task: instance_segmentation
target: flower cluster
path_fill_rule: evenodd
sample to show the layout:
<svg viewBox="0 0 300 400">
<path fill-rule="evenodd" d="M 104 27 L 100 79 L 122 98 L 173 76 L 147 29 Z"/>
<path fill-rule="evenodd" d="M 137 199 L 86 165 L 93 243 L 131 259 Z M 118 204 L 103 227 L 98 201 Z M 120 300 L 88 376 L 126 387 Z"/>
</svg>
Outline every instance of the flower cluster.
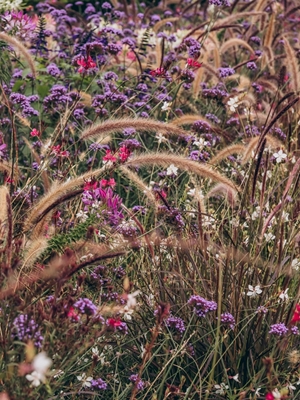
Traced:
<svg viewBox="0 0 300 400">
<path fill-rule="evenodd" d="M 192 295 L 188 301 L 188 304 L 194 307 L 193 312 L 199 317 L 205 317 L 208 312 L 215 311 L 217 308 L 217 304 L 216 302 L 207 300 L 202 297 L 198 295 Z"/>
<path fill-rule="evenodd" d="M 15 318 L 12 325 L 12 334 L 13 338 L 21 341 L 26 342 L 29 340 L 33 340 L 36 347 L 40 348 L 42 345 L 44 339 L 40 332 L 38 324 L 34 323 L 36 322 L 26 314 L 21 314 Z"/>
</svg>

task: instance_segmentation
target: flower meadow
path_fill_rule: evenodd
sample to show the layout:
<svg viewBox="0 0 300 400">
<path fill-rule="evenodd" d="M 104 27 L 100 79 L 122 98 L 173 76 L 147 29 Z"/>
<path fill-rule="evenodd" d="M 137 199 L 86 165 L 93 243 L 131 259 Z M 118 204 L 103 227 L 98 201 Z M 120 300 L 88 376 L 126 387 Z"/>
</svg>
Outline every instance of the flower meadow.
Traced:
<svg viewBox="0 0 300 400">
<path fill-rule="evenodd" d="M 300 8 L 297 0 L 208 0 L 117 1 L 29 2 L 0 0 L 0 400 L 35 399 L 185 399 L 222 400 L 265 399 L 300 399 L 300 229 L 300 69 Z"/>
</svg>

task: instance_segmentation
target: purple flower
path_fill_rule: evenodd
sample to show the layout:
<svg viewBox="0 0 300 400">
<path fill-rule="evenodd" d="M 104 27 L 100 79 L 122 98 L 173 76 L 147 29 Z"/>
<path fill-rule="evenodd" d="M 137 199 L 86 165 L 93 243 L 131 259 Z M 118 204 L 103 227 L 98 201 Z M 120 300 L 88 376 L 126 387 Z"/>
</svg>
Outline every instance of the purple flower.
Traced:
<svg viewBox="0 0 300 400">
<path fill-rule="evenodd" d="M 196 121 L 192 126 L 192 130 L 198 133 L 205 133 L 210 132 L 211 128 L 211 125 L 207 122 L 203 120 L 198 120 L 200 121 Z"/>
<path fill-rule="evenodd" d="M 181 334 L 186 330 L 184 321 L 181 318 L 170 315 L 165 321 L 166 326 L 170 328 L 172 328 L 178 330 Z"/>
<path fill-rule="evenodd" d="M 229 0 L 209 0 L 209 4 L 212 5 L 219 7 L 225 6 L 223 7 L 229 7 L 230 5 L 230 4 Z"/>
<path fill-rule="evenodd" d="M 269 333 L 272 334 L 279 336 L 282 336 L 288 333 L 288 329 L 284 323 L 277 323 L 279 324 L 274 324 L 270 326 L 270 328 Z"/>
<path fill-rule="evenodd" d="M 132 382 L 136 385 L 137 390 L 139 390 L 139 391 L 144 389 L 145 385 L 145 384 L 142 380 L 142 379 L 138 377 L 138 374 L 134 374 L 130 376 L 129 379 Z"/>
<path fill-rule="evenodd" d="M 291 333 L 294 335 L 299 335 L 299 328 L 296 326 L 294 326 L 290 328 Z"/>
<path fill-rule="evenodd" d="M 223 78 L 233 75 L 235 72 L 236 71 L 232 68 L 228 67 L 226 68 L 220 68 L 218 69 L 219 73 L 219 77 L 222 78 Z"/>
<path fill-rule="evenodd" d="M 102 390 L 106 390 L 107 388 L 107 383 L 103 380 L 100 378 L 96 379 L 93 379 L 91 382 L 91 386 L 92 384 L 93 389 Z"/>
<path fill-rule="evenodd" d="M 59 76 L 61 72 L 59 68 L 58 68 L 56 64 L 52 63 L 47 66 L 47 72 L 51 75 L 55 77 L 58 77 Z"/>
<path fill-rule="evenodd" d="M 254 43 L 258 45 L 262 44 L 261 43 L 261 39 L 257 36 L 253 36 L 249 38 L 251 39 L 250 40 Z"/>
<path fill-rule="evenodd" d="M 221 315 L 220 319 L 222 324 L 228 325 L 231 328 L 229 329 L 234 329 L 235 325 L 235 319 L 232 314 L 231 314 L 227 312 L 222 314 Z"/>
<path fill-rule="evenodd" d="M 74 307 L 79 309 L 79 311 L 83 314 L 91 315 L 95 315 L 97 311 L 97 307 L 94 305 L 92 301 L 87 298 L 80 298 L 75 304 L 74 302 Z"/>
<path fill-rule="evenodd" d="M 27 314 L 21 314 L 14 319 L 13 323 L 12 334 L 13 338 L 22 341 L 26 342 L 30 339 L 33 340 L 36 347 L 40 348 L 44 339 L 39 330 L 38 326 L 32 318 L 30 320 Z"/>
<path fill-rule="evenodd" d="M 248 62 L 246 65 L 248 69 L 252 70 L 256 70 L 257 68 L 257 66 L 255 62 L 251 61 L 252 62 Z"/>
<path fill-rule="evenodd" d="M 216 302 L 207 300 L 202 297 L 198 295 L 192 295 L 188 301 L 188 304 L 194 307 L 193 312 L 199 317 L 205 317 L 208 312 L 211 311 L 215 311 L 217 308 L 217 304 Z"/>
</svg>

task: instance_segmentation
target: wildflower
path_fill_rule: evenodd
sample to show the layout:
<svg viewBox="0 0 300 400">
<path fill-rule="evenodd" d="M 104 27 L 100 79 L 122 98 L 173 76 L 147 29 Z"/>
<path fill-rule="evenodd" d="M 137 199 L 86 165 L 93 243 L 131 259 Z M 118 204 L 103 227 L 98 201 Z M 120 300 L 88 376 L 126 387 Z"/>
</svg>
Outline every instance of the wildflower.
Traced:
<svg viewBox="0 0 300 400">
<path fill-rule="evenodd" d="M 82 381 L 82 387 L 91 387 L 92 385 L 93 377 L 86 377 L 86 373 L 82 373 L 82 375 L 77 376 L 77 378 L 81 383 Z"/>
<path fill-rule="evenodd" d="M 224 383 L 219 384 L 221 385 L 214 385 L 214 386 L 216 390 L 216 394 L 225 395 L 227 389 L 229 389 L 229 386 Z"/>
<path fill-rule="evenodd" d="M 77 65 L 81 66 L 80 67 L 78 70 L 79 73 L 84 73 L 88 70 L 96 67 L 96 63 L 94 62 L 90 56 L 88 56 L 85 60 L 84 56 L 77 60 Z"/>
<path fill-rule="evenodd" d="M 36 129 L 34 128 L 30 133 L 31 136 L 33 137 L 40 136 L 40 132 Z"/>
<path fill-rule="evenodd" d="M 275 239 L 275 235 L 273 235 L 270 231 L 269 233 L 265 233 L 264 235 L 266 242 L 269 242 Z"/>
<path fill-rule="evenodd" d="M 300 304 L 296 304 L 296 308 L 295 310 L 292 318 L 291 321 L 292 324 L 296 324 L 295 323 L 300 321 Z"/>
<path fill-rule="evenodd" d="M 246 66 L 249 70 L 256 70 L 257 68 L 257 66 L 255 62 L 251 61 L 247 63 Z"/>
<path fill-rule="evenodd" d="M 145 386 L 145 384 L 141 378 L 139 378 L 138 374 L 132 374 L 129 378 L 130 381 L 134 383 L 138 391 L 139 390 L 143 390 Z"/>
<path fill-rule="evenodd" d="M 31 374 L 27 374 L 26 377 L 27 380 L 31 381 L 31 385 L 36 387 L 40 385 L 42 383 L 40 382 L 45 383 L 46 379 L 46 374 L 48 370 L 52 364 L 52 359 L 48 358 L 45 352 L 42 352 L 37 355 L 34 358 L 32 362 L 32 366 L 34 370 Z"/>
<path fill-rule="evenodd" d="M 157 133 L 155 137 L 158 141 L 158 144 L 161 144 L 163 142 L 168 142 L 168 139 L 160 133 L 158 133 L 158 135 Z"/>
<path fill-rule="evenodd" d="M 94 379 L 91 381 L 91 385 L 94 389 L 101 390 L 106 390 L 107 388 L 107 383 L 103 380 L 100 378 L 96 379 Z"/>
<path fill-rule="evenodd" d="M 270 326 L 270 328 L 269 333 L 272 334 L 279 336 L 283 336 L 284 335 L 288 332 L 288 328 L 286 327 L 284 323 L 277 323 L 279 324 L 274 324 Z"/>
<path fill-rule="evenodd" d="M 237 374 L 233 376 L 228 376 L 229 379 L 232 379 L 237 382 L 240 383 L 239 376 L 239 374 Z"/>
<path fill-rule="evenodd" d="M 226 313 L 221 314 L 221 315 L 220 319 L 222 324 L 227 325 L 228 325 L 230 329 L 234 329 L 235 325 L 235 319 L 232 315 L 232 314 L 226 312 Z"/>
<path fill-rule="evenodd" d="M 115 156 L 113 156 L 113 153 L 112 155 L 111 150 L 106 150 L 106 153 L 104 157 L 103 156 L 103 161 L 106 162 L 110 161 L 111 162 L 115 162 L 117 160 Z"/>
<path fill-rule="evenodd" d="M 115 180 L 112 178 L 108 180 L 102 179 L 100 182 L 100 186 L 104 188 L 107 187 L 114 187 L 116 184 Z"/>
<path fill-rule="evenodd" d="M 97 307 L 94 305 L 92 301 L 87 298 L 81 298 L 76 302 L 74 303 L 74 307 L 79 309 L 79 311 L 83 314 L 91 315 L 95 315 L 97 311 Z"/>
<path fill-rule="evenodd" d="M 33 340 L 36 347 L 41 347 L 44 339 L 39 330 L 37 325 L 33 319 L 29 319 L 27 314 L 21 314 L 13 320 L 13 325 L 12 334 L 14 339 L 17 339 L 26 343 L 29 339 Z"/>
<path fill-rule="evenodd" d="M 300 259 L 299 261 L 296 257 L 294 260 L 293 258 L 291 265 L 292 269 L 296 270 L 297 271 L 299 270 L 300 264 Z"/>
<path fill-rule="evenodd" d="M 131 153 L 129 149 L 125 146 L 121 146 L 123 147 L 120 147 L 119 152 L 119 157 L 122 162 L 128 161 L 127 160 L 129 157 Z"/>
<path fill-rule="evenodd" d="M 166 70 L 163 68 L 156 68 L 155 70 L 151 70 L 150 73 L 151 76 L 156 77 L 165 77 L 166 75 Z"/>
<path fill-rule="evenodd" d="M 248 289 L 249 289 L 247 293 L 247 297 L 248 296 L 253 298 L 262 293 L 262 291 L 260 287 L 260 285 L 258 285 L 254 287 L 252 285 L 248 285 Z"/>
<path fill-rule="evenodd" d="M 173 165 L 175 164 L 171 164 L 167 169 L 167 176 L 173 176 L 171 175 L 175 176 L 173 175 L 177 176 L 177 174 L 178 168 Z"/>
<path fill-rule="evenodd" d="M 71 307 L 70 308 L 67 315 L 69 319 L 73 322 L 78 322 L 80 318 L 80 317 L 74 309 L 75 308 Z"/>
<path fill-rule="evenodd" d="M 273 154 L 273 156 L 276 160 L 276 163 L 280 163 L 287 158 L 287 154 L 286 154 L 280 149 L 278 152 Z"/>
<path fill-rule="evenodd" d="M 290 328 L 291 333 L 294 335 L 299 335 L 299 328 L 296 326 L 294 326 Z"/>
<path fill-rule="evenodd" d="M 170 315 L 165 321 L 166 326 L 170 328 L 176 329 L 179 333 L 183 334 L 186 328 L 185 329 L 185 324 L 183 320 L 181 318 Z"/>
<path fill-rule="evenodd" d="M 219 73 L 219 77 L 222 78 L 223 78 L 233 75 L 235 72 L 236 71 L 232 68 L 220 68 L 218 69 Z"/>
<path fill-rule="evenodd" d="M 194 313 L 199 317 L 205 317 L 206 314 L 210 311 L 215 311 L 217 308 L 217 304 L 216 302 L 207 300 L 198 295 L 192 295 L 188 301 L 188 304 L 194 306 Z"/>
<path fill-rule="evenodd" d="M 202 65 L 202 63 L 200 63 L 194 59 L 192 58 L 188 58 L 187 60 L 187 64 L 189 67 L 197 69 L 201 67 Z"/>
<path fill-rule="evenodd" d="M 163 104 L 163 106 L 161 108 L 162 111 L 169 111 L 171 108 L 171 104 L 173 103 L 169 102 L 166 102 L 166 100 Z"/>
<path fill-rule="evenodd" d="M 130 310 L 131 309 L 135 308 L 137 304 L 136 297 L 137 296 L 140 294 L 140 291 L 138 290 L 130 294 L 128 294 L 126 295 L 127 299 L 127 306 Z"/>
<path fill-rule="evenodd" d="M 229 107 L 230 111 L 234 113 L 238 107 L 239 103 L 239 100 L 237 96 L 236 97 L 230 98 L 227 103 L 227 104 Z"/>
<path fill-rule="evenodd" d="M 279 295 L 279 299 L 281 299 L 278 301 L 282 300 L 284 302 L 289 300 L 289 297 L 287 293 L 289 289 L 288 287 L 287 289 L 286 289 Z"/>
<path fill-rule="evenodd" d="M 107 325 L 114 328 L 120 327 L 122 324 L 122 322 L 118 319 L 113 318 L 109 318 L 108 320 L 107 318 Z"/>
</svg>

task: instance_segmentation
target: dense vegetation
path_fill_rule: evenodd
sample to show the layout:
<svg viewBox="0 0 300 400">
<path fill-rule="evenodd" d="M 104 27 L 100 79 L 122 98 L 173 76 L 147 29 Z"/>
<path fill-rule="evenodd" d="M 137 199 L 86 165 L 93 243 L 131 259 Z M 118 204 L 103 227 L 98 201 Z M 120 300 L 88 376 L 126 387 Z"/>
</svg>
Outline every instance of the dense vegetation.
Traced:
<svg viewBox="0 0 300 400">
<path fill-rule="evenodd" d="M 232 399 L 296 399 L 300 397 L 300 353 L 299 349 L 300 293 L 300 183 L 300 110 L 299 33 L 300 9 L 297 0 L 273 1 L 222 0 L 194 1 L 163 0 L 157 5 L 132 1 L 58 3 L 54 1 L 40 2 L 22 9 L 21 0 L 0 0 L 0 267 L 0 400 L 29 399 Z"/>
</svg>

